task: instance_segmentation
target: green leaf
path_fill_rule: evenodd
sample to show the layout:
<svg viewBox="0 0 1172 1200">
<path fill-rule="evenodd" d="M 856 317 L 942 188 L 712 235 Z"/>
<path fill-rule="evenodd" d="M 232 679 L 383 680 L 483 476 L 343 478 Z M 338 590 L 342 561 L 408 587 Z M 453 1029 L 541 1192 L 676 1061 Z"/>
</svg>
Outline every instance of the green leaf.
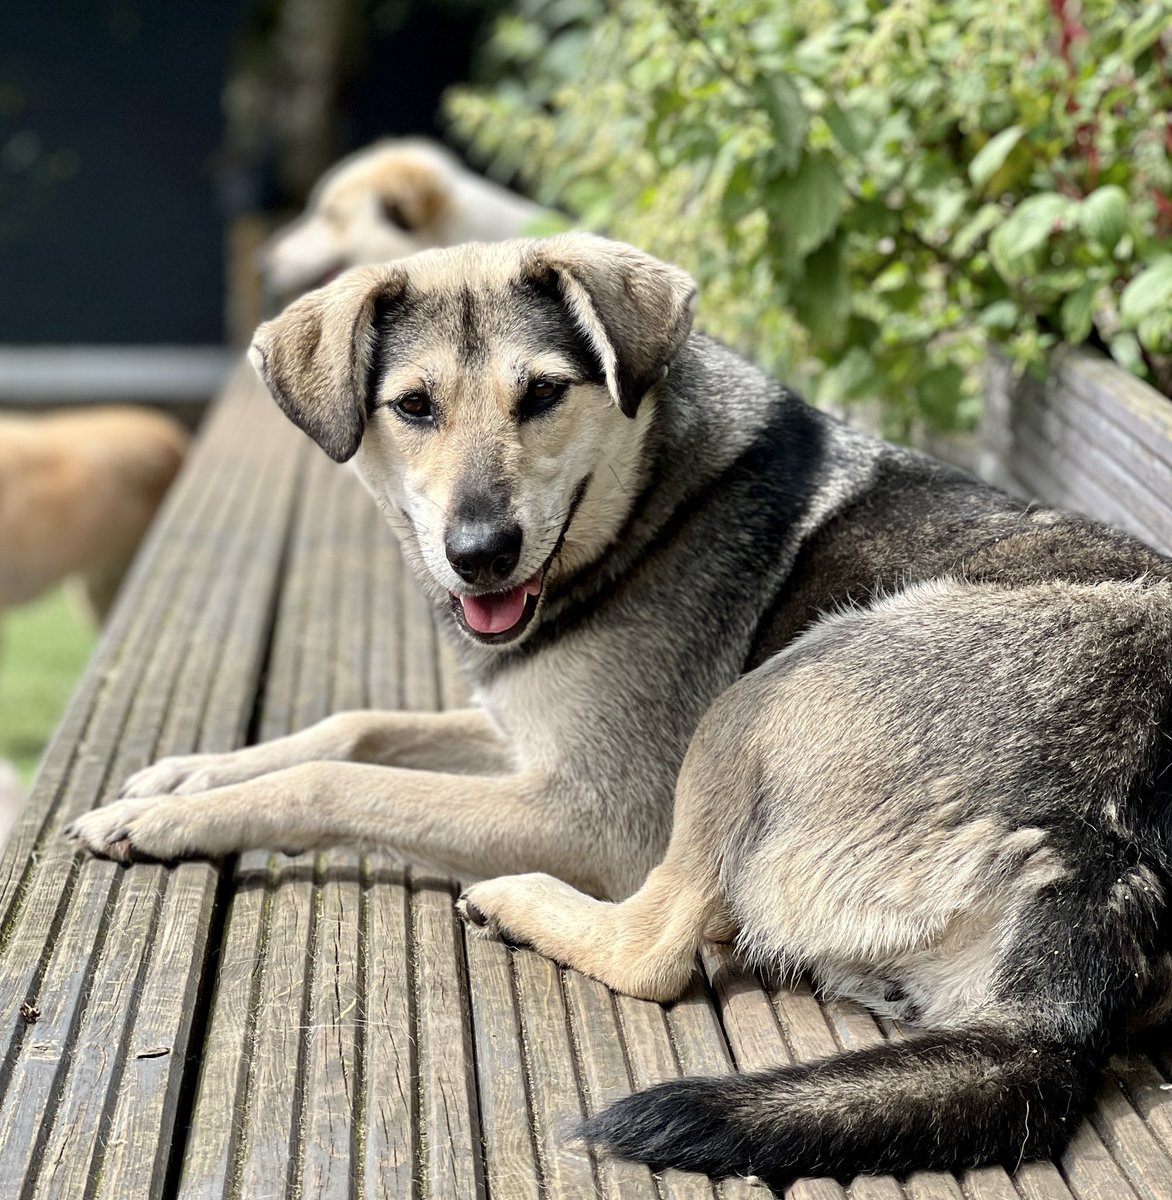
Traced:
<svg viewBox="0 0 1172 1200">
<path fill-rule="evenodd" d="M 791 293 L 793 308 L 798 318 L 820 343 L 819 350 L 824 353 L 837 351 L 842 345 L 847 331 L 851 294 L 845 259 L 846 237 L 840 233 L 837 237 L 826 242 L 810 255 L 805 264 L 804 277 Z"/>
<path fill-rule="evenodd" d="M 1121 294 L 1119 308 L 1121 323 L 1128 328 L 1134 328 L 1146 317 L 1160 308 L 1172 306 L 1172 255 L 1166 255 L 1159 258 L 1150 266 L 1131 280 Z"/>
<path fill-rule="evenodd" d="M 918 385 L 919 405 L 921 410 L 936 427 L 943 429 L 955 429 L 960 425 L 959 412 L 965 380 L 965 372 L 959 365 L 950 363 L 929 369 L 921 378 Z"/>
<path fill-rule="evenodd" d="M 1015 327 L 1020 312 L 1013 300 L 1003 299 L 989 305 L 978 314 L 979 323 L 986 328 L 1001 331 L 1006 331 Z"/>
<path fill-rule="evenodd" d="M 794 84 L 782 73 L 768 76 L 757 76 L 750 87 L 769 120 L 775 140 L 774 151 L 778 167 L 784 171 L 792 171 L 798 166 L 808 127 L 808 115 Z"/>
<path fill-rule="evenodd" d="M 1085 198 L 1079 206 L 1078 217 L 1079 228 L 1089 240 L 1096 242 L 1110 251 L 1114 250 L 1128 228 L 1128 198 L 1123 189 L 1116 185 L 1108 185 L 1099 188 Z"/>
<path fill-rule="evenodd" d="M 871 354 L 861 346 L 856 345 L 851 347 L 829 368 L 819 378 L 815 394 L 818 406 L 841 403 L 873 394 L 882 379 L 876 363 Z"/>
<path fill-rule="evenodd" d="M 723 221 L 730 225 L 734 225 L 760 206 L 760 161 L 751 157 L 737 162 L 729 173 L 720 202 L 720 214 Z"/>
<path fill-rule="evenodd" d="M 858 156 L 864 153 L 869 144 L 869 135 L 873 124 L 867 116 L 855 109 L 842 107 L 839 103 L 831 103 L 822 115 L 835 138 L 846 153 L 852 156 Z"/>
<path fill-rule="evenodd" d="M 928 221 L 928 226 L 934 232 L 939 231 L 948 232 L 960 216 L 969 198 L 967 192 L 960 188 L 940 187 L 931 196 L 931 211 Z"/>
<path fill-rule="evenodd" d="M 1138 376 L 1144 376 L 1146 369 L 1140 345 L 1135 335 L 1127 332 L 1116 334 L 1110 341 L 1109 346 L 1112 357 L 1125 369 Z"/>
<path fill-rule="evenodd" d="M 872 281 L 871 288 L 874 293 L 880 294 L 896 291 L 906 286 L 911 279 L 911 271 L 909 265 L 904 261 L 895 261 L 888 266 Z"/>
<path fill-rule="evenodd" d="M 1150 313 L 1140 321 L 1136 331 L 1141 347 L 1150 352 L 1164 354 L 1172 351 L 1172 307 Z"/>
<path fill-rule="evenodd" d="M 1025 133 L 1023 126 L 1013 125 L 992 137 L 973 158 L 968 169 L 970 178 L 975 187 L 981 189 L 1004 164 L 1013 149 Z"/>
<path fill-rule="evenodd" d="M 827 240 L 837 227 L 846 192 L 837 167 L 827 155 L 806 153 L 795 173 L 775 177 L 766 191 L 765 205 L 772 219 L 771 224 L 789 239 L 793 253 L 803 257 Z"/>
<path fill-rule="evenodd" d="M 1063 336 L 1066 341 L 1075 344 L 1083 343 L 1090 334 L 1093 325 L 1094 303 L 1098 288 L 1096 281 L 1088 280 L 1080 287 L 1065 297 L 1060 310 L 1060 319 Z"/>
<path fill-rule="evenodd" d="M 1172 6 L 1162 0 L 1149 0 L 1149 6 L 1144 14 L 1130 24 L 1122 42 L 1121 53 L 1124 59 L 1130 62 L 1134 60 L 1155 44 L 1172 19 Z"/>
<path fill-rule="evenodd" d="M 1034 275 L 1028 282 L 1031 289 L 1057 296 L 1063 296 L 1076 290 L 1086 281 L 1087 273 L 1085 269 L 1077 265 L 1066 265 L 1055 267 L 1045 266 Z"/>
<path fill-rule="evenodd" d="M 954 236 L 948 246 L 949 253 L 955 258 L 965 258 L 981 238 L 996 226 L 1003 218 L 1004 214 L 999 204 L 989 203 L 982 206 L 977 212 Z"/>
<path fill-rule="evenodd" d="M 1032 263 L 1024 260 L 1048 240 L 1057 222 L 1070 217 L 1076 208 L 1076 202 L 1058 193 L 1042 193 L 1030 197 L 1020 203 L 1009 216 L 992 234 L 989 241 L 989 248 L 994 267 L 1003 278 L 1010 280 L 1018 278 L 1032 269 Z"/>
</svg>

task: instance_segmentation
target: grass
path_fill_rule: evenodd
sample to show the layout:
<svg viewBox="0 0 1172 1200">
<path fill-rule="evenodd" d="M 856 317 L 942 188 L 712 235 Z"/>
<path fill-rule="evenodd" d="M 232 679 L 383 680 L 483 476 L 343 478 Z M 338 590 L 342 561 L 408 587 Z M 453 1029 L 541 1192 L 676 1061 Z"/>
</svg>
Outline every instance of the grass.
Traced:
<svg viewBox="0 0 1172 1200">
<path fill-rule="evenodd" d="M 11 759 L 27 783 L 97 641 L 97 632 L 77 599 L 61 588 L 33 604 L 9 611 L 0 618 L 0 757 Z"/>
</svg>

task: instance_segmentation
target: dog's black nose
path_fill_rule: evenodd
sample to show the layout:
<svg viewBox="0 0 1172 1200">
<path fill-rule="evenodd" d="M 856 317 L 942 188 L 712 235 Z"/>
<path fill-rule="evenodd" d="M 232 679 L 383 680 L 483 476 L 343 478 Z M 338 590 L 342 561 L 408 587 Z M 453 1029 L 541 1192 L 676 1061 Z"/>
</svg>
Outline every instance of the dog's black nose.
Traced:
<svg viewBox="0 0 1172 1200">
<path fill-rule="evenodd" d="M 446 555 L 453 568 L 466 582 L 483 585 L 489 585 L 502 582 L 515 568 L 519 559 L 522 543 L 522 530 L 517 524 L 505 525 L 486 522 L 464 521 L 448 529 L 445 540 Z"/>
</svg>

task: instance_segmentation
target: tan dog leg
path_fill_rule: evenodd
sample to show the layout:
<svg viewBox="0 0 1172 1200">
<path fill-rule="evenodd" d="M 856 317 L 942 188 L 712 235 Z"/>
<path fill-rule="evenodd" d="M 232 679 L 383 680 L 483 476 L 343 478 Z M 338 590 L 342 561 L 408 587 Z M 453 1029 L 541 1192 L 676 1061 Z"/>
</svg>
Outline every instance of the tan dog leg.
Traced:
<svg viewBox="0 0 1172 1200">
<path fill-rule="evenodd" d="M 465 776 L 350 763 L 310 763 L 262 776 L 248 782 L 193 795 L 119 800 L 81 816 L 64 832 L 94 852 L 123 862 L 139 857 L 165 860 L 195 856 L 218 856 L 251 848 L 291 846 L 309 848 L 339 844 L 379 844 L 474 874 L 520 871 L 544 867 L 591 889 L 600 887 L 581 848 L 585 838 L 568 826 L 566 814 L 545 791 L 544 781 L 530 776 Z"/>
<path fill-rule="evenodd" d="M 639 891 L 620 904 L 599 902 L 544 874 L 487 880 L 468 889 L 457 904 L 462 917 L 473 927 L 528 945 L 551 958 L 602 981 L 616 991 L 665 1002 L 681 994 L 693 972 L 696 952 L 705 940 L 725 940 L 733 933 L 720 884 L 720 853 L 727 831 L 727 812 L 747 801 L 737 795 L 737 771 L 727 766 L 735 754 L 743 761 L 736 728 L 719 715 L 705 718 L 691 744 L 678 780 L 672 837 L 663 862 L 650 873 Z"/>
<path fill-rule="evenodd" d="M 471 927 L 526 945 L 555 960 L 603 982 L 616 991 L 651 1000 L 668 1001 L 682 993 L 695 967 L 695 954 L 705 939 L 724 936 L 727 932 L 718 895 L 670 858 L 653 870 L 639 891 L 621 904 L 595 900 L 545 873 L 496 878 L 473 886 L 457 901 L 460 914 Z"/>
<path fill-rule="evenodd" d="M 387 764 L 421 770 L 443 770 L 454 774 L 473 773 L 496 774 L 512 770 L 513 763 L 507 747 L 485 714 L 476 708 L 439 713 L 359 711 L 339 713 L 294 734 L 229 753 L 176 756 L 163 759 L 129 778 L 119 794 L 124 798 L 156 797 L 163 795 L 190 795 L 240 783 L 305 763 L 331 761 Z"/>
</svg>

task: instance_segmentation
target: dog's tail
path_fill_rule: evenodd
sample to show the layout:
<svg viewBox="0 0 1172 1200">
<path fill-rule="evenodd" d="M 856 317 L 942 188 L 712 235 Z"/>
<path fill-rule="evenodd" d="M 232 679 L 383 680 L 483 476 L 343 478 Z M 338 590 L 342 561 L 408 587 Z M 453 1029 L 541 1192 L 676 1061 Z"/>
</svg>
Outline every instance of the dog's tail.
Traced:
<svg viewBox="0 0 1172 1200">
<path fill-rule="evenodd" d="M 1024 1159 L 1051 1156 L 1065 1143 L 1089 1102 L 1093 1077 L 1104 1057 L 1088 1050 L 980 1028 L 944 1031 L 907 1041 L 891 1042 L 811 1063 L 748 1074 L 674 1080 L 622 1099 L 585 1123 L 584 1134 L 591 1142 L 618 1155 L 647 1163 L 654 1169 L 679 1168 L 716 1176 L 757 1175 L 777 1189 L 802 1176 L 851 1177 L 861 1172 L 898 1172 L 921 1168 L 948 1168 L 994 1162 L 1012 1166 Z"/>
</svg>

